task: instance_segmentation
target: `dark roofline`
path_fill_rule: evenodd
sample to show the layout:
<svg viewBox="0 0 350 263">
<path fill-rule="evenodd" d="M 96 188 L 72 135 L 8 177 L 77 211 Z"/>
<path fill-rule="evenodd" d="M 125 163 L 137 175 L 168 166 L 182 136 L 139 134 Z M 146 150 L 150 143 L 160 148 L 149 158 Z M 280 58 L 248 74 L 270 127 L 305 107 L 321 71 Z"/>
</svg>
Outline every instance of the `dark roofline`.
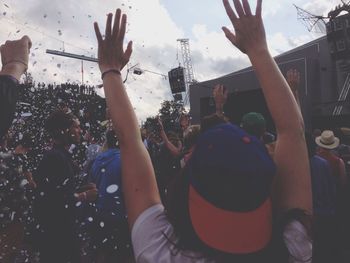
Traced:
<svg viewBox="0 0 350 263">
<path fill-rule="evenodd" d="M 300 46 L 285 52 L 281 54 L 274 57 L 275 59 L 285 55 L 287 55 L 294 52 L 304 49 L 315 44 L 316 43 L 320 42 L 322 40 L 327 38 L 327 36 L 326 35 L 321 37 L 304 44 Z"/>
<path fill-rule="evenodd" d="M 276 59 L 277 59 L 281 57 L 295 52 L 306 48 L 315 44 L 316 43 L 320 42 L 322 40 L 327 38 L 327 36 L 326 35 L 316 39 L 297 47 L 285 52 L 278 55 L 273 58 Z M 251 66 L 225 75 L 213 79 L 207 80 L 200 82 L 197 83 L 204 83 L 218 79 L 224 78 L 225 77 L 229 77 L 234 75 L 239 74 L 246 72 L 252 71 L 253 70 Z"/>
</svg>

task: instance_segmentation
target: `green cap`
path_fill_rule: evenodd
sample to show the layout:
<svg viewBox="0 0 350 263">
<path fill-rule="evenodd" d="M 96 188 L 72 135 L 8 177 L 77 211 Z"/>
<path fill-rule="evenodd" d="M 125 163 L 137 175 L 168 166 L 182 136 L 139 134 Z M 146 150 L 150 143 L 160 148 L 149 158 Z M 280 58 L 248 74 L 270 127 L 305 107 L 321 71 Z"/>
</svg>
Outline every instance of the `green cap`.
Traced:
<svg viewBox="0 0 350 263">
<path fill-rule="evenodd" d="M 260 138 L 264 133 L 266 128 L 266 123 L 265 119 L 261 113 L 253 112 L 251 112 L 244 115 L 241 122 L 241 126 L 245 131 L 251 135 L 253 135 Z"/>
</svg>

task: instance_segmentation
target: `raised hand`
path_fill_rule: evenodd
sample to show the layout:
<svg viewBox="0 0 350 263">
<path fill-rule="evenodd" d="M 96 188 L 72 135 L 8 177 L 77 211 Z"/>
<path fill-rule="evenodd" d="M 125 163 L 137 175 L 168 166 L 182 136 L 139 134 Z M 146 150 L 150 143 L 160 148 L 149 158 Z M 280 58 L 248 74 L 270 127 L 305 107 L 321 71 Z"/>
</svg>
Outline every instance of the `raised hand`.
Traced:
<svg viewBox="0 0 350 263">
<path fill-rule="evenodd" d="M 287 77 L 286 79 L 293 93 L 299 92 L 298 91 L 300 84 L 300 72 L 297 70 L 295 69 L 291 69 L 287 71 Z"/>
<path fill-rule="evenodd" d="M 96 187 L 94 188 L 93 188 L 87 191 L 85 191 L 86 199 L 87 201 L 92 202 L 96 200 L 98 196 L 98 191 Z"/>
<path fill-rule="evenodd" d="M 164 131 L 164 129 L 162 121 L 160 118 L 160 117 L 157 118 L 158 124 L 158 128 L 159 126 L 160 131 Z"/>
<path fill-rule="evenodd" d="M 112 21 L 113 15 L 110 13 L 107 18 L 104 40 L 102 36 L 97 22 L 94 23 L 94 27 L 96 35 L 98 42 L 98 52 L 99 68 L 102 73 L 112 69 L 121 71 L 128 62 L 132 53 L 132 41 L 129 42 L 125 51 L 123 46 L 126 28 L 127 21 L 127 17 L 124 13 L 122 16 L 120 9 L 117 9 L 116 12 L 113 27 L 112 26 Z"/>
<path fill-rule="evenodd" d="M 214 87 L 213 94 L 213 95 L 216 105 L 224 105 L 226 103 L 228 96 L 228 91 L 222 84 L 218 84 Z"/>
<path fill-rule="evenodd" d="M 242 4 L 240 0 L 233 0 L 235 11 L 232 8 L 228 0 L 223 0 L 223 2 L 226 12 L 230 19 L 234 28 L 235 33 L 231 31 L 226 27 L 221 27 L 229 41 L 243 52 L 249 55 L 252 53 L 258 53 L 261 51 L 267 51 L 268 49 L 266 41 L 265 30 L 263 24 L 261 13 L 262 7 L 262 0 L 257 0 L 257 4 L 256 11 L 255 15 L 252 14 L 248 1 L 249 0 L 242 0 Z"/>
<path fill-rule="evenodd" d="M 26 71 L 28 67 L 29 53 L 32 43 L 28 36 L 23 36 L 21 39 L 13 41 L 6 41 L 5 44 L 1 45 L 0 48 L 2 65 L 2 69 L 1 74 L 11 75 L 19 80 L 22 74 Z"/>
</svg>

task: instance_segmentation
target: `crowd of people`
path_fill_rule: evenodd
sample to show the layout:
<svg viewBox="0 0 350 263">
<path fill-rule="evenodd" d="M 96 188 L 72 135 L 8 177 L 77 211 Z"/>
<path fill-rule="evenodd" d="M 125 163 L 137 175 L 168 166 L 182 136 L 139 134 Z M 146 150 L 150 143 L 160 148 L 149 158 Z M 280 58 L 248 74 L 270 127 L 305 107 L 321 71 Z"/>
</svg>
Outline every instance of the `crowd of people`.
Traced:
<svg viewBox="0 0 350 263">
<path fill-rule="evenodd" d="M 298 90 L 300 74 L 292 68 L 284 77 L 268 51 L 262 17 L 262 1 L 258 0 L 254 14 L 247 0 L 234 0 L 234 9 L 227 0 L 222 1 L 235 32 L 223 26 L 224 34 L 230 42 L 249 57 L 262 89 L 276 128 L 273 132 L 267 130 L 264 116 L 257 112 L 247 112 L 239 123 L 233 124 L 223 111 L 229 92 L 221 83 L 212 88 L 216 112 L 202 119 L 200 124 L 192 125 L 189 114 L 178 113 L 172 121 L 178 125 L 172 131 L 163 125 L 164 119 L 158 118 L 151 127 L 140 128 L 134 111 L 124 87 L 121 71 L 132 56 L 132 41 L 123 47 L 128 17 L 119 10 L 107 16 L 106 28 L 103 36 L 96 22 L 94 27 L 98 43 L 98 58 L 106 99 L 99 97 L 93 88 L 74 84 L 49 85 L 29 83 L 19 84 L 21 77 L 27 70 L 31 41 L 27 36 L 15 41 L 7 41 L 0 49 L 2 60 L 0 81 L 0 262 L 100 263 L 107 262 L 292 262 L 350 262 L 350 182 L 350 128 L 305 131 L 299 103 Z"/>
</svg>

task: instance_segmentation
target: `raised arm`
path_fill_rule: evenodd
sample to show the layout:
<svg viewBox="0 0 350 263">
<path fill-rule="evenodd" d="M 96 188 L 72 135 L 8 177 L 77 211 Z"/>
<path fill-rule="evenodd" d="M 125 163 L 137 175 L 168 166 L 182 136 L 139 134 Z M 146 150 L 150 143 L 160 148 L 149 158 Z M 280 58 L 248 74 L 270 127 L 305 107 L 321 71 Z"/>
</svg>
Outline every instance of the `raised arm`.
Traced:
<svg viewBox="0 0 350 263">
<path fill-rule="evenodd" d="M 14 116 L 15 108 L 18 96 L 17 84 L 23 74 L 24 74 L 28 67 L 29 51 L 31 47 L 31 39 L 27 36 L 23 36 L 20 40 L 10 41 L 6 41 L 0 48 L 1 56 L 2 68 L 0 72 L 0 139 L 5 135 L 12 122 Z"/>
<path fill-rule="evenodd" d="M 262 0 L 257 0 L 256 14 L 252 15 L 248 0 L 233 0 L 236 12 L 236 14 L 230 5 L 228 0 L 223 0 L 226 11 L 234 27 L 235 33 L 231 32 L 228 28 L 222 27 L 227 38 L 238 48 L 243 52 L 247 54 L 255 70 L 266 100 L 268 107 L 276 126 L 278 137 L 276 144 L 275 156 L 275 160 L 277 168 L 277 176 L 275 182 L 274 204 L 280 209 L 285 210 L 296 208 L 302 209 L 308 213 L 312 213 L 312 206 L 311 183 L 308 158 L 304 135 L 304 127 L 302 115 L 290 89 L 286 81 L 268 50 L 264 28 L 261 14 L 262 6 Z"/>
<path fill-rule="evenodd" d="M 297 102 L 300 109 L 300 103 L 299 93 L 300 81 L 300 72 L 295 69 L 291 69 L 287 71 L 287 74 L 286 79 Z"/>
<path fill-rule="evenodd" d="M 160 203 L 160 199 L 153 168 L 149 155 L 142 141 L 136 116 L 124 87 L 120 71 L 128 62 L 132 52 L 132 42 L 130 42 L 124 52 L 123 45 L 127 20 L 126 14 L 121 15 L 121 10 L 117 9 L 113 26 L 112 21 L 113 15 L 109 14 L 107 19 L 105 37 L 103 38 L 96 22 L 94 25 L 98 43 L 98 53 L 99 65 L 103 78 L 103 84 L 107 102 L 113 124 L 119 136 L 121 154 L 122 168 L 123 192 L 128 215 L 128 220 L 131 227 L 139 215 L 146 209 L 155 204 Z"/>
<path fill-rule="evenodd" d="M 173 156 L 177 157 L 181 155 L 182 151 L 182 143 L 178 143 L 178 145 L 176 146 L 171 142 L 167 136 L 163 126 L 162 122 L 159 117 L 158 119 L 158 123 L 160 128 L 160 135 L 166 147 Z"/>
<path fill-rule="evenodd" d="M 223 109 L 228 97 L 228 90 L 221 84 L 217 84 L 214 89 L 213 92 L 213 96 L 215 101 L 216 113 L 219 116 L 224 116 L 224 111 Z"/>
</svg>

